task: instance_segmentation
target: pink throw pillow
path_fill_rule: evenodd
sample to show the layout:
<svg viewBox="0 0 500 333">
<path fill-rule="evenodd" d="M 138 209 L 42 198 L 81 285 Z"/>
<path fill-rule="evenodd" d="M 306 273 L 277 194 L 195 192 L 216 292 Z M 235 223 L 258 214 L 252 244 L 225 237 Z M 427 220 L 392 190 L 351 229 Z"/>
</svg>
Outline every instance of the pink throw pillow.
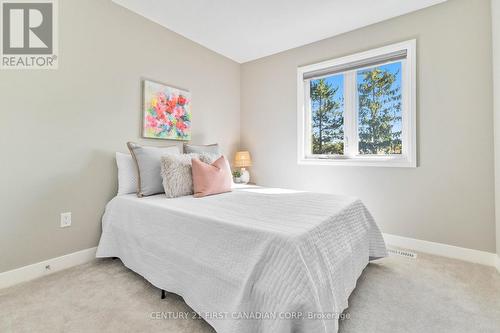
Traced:
<svg viewBox="0 0 500 333">
<path fill-rule="evenodd" d="M 192 159 L 192 173 L 194 192 L 194 198 L 202 197 L 215 194 L 218 194 L 231 191 L 232 183 L 232 178 L 231 171 L 224 156 L 222 156 L 210 165 L 195 158 Z"/>
</svg>

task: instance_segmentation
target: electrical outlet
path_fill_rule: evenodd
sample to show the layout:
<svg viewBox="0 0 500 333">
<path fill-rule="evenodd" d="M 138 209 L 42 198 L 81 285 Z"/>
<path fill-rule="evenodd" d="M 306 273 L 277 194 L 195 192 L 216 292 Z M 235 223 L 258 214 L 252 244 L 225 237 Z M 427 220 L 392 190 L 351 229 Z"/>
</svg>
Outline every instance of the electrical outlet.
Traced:
<svg viewBox="0 0 500 333">
<path fill-rule="evenodd" d="M 61 228 L 70 227 L 72 222 L 71 219 L 71 212 L 67 212 L 65 213 L 61 213 L 60 220 L 60 226 Z"/>
</svg>

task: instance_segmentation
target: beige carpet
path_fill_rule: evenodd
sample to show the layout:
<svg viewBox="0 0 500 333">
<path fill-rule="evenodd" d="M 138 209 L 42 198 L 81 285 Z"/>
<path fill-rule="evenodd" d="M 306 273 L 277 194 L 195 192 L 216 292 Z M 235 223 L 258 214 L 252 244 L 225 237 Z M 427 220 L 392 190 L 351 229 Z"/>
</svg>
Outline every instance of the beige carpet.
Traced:
<svg viewBox="0 0 500 333">
<path fill-rule="evenodd" d="M 358 286 L 350 298 L 349 319 L 342 320 L 340 333 L 399 332 L 454 332 L 500 332 L 500 276 L 493 268 L 432 256 L 420 255 L 417 259 L 390 257 L 369 265 L 358 282 Z M 207 323 L 198 319 L 152 319 L 152 313 L 191 311 L 178 295 L 168 294 L 165 300 L 160 300 L 160 291 L 136 274 L 125 268 L 119 260 L 104 259 L 56 273 L 40 279 L 0 291 L 0 332 L 149 332 L 202 333 L 215 332 Z"/>
</svg>

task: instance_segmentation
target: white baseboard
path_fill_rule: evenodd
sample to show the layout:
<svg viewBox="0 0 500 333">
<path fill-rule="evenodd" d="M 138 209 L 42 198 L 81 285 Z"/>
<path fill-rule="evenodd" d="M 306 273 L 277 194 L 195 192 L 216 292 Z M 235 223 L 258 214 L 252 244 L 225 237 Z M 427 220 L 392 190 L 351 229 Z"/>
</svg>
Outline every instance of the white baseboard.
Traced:
<svg viewBox="0 0 500 333">
<path fill-rule="evenodd" d="M 60 257 L 54 258 L 9 271 L 0 273 L 0 289 L 31 280 L 68 268 L 88 262 L 95 259 L 96 247 L 94 247 L 65 255 Z M 46 265 L 50 265 L 50 269 L 46 269 Z"/>
<path fill-rule="evenodd" d="M 497 254 L 488 252 L 465 248 L 444 244 L 410 238 L 388 234 L 383 233 L 383 235 L 387 245 L 409 249 L 421 252 L 465 261 L 481 264 L 493 267 L 496 267 L 500 273 L 499 262 L 500 264 L 500 259 Z"/>
<path fill-rule="evenodd" d="M 439 243 L 431 242 L 383 233 L 386 245 L 409 249 L 430 254 L 462 260 L 494 267 L 495 267 L 500 274 L 500 258 L 497 254 Z M 95 258 L 96 251 L 97 247 L 94 247 L 69 254 L 12 270 L 0 273 L 0 289 L 31 280 L 65 269 L 91 261 Z M 47 265 L 50 265 L 50 270 L 45 269 Z"/>
</svg>

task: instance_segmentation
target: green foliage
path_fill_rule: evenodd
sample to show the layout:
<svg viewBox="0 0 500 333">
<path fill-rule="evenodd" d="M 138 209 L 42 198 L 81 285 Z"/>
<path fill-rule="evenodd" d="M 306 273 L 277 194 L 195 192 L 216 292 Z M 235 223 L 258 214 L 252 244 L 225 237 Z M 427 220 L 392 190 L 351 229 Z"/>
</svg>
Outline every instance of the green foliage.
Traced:
<svg viewBox="0 0 500 333">
<path fill-rule="evenodd" d="M 241 172 L 240 170 L 236 170 L 232 172 L 233 177 L 237 178 L 241 177 Z"/>
<path fill-rule="evenodd" d="M 319 140 L 319 136 L 313 134 L 312 137 L 313 153 L 316 154 L 343 154 L 344 148 L 344 142 L 342 141 L 328 142 L 323 142 L 323 143 L 320 148 Z"/>
<path fill-rule="evenodd" d="M 401 131 L 393 131 L 393 123 L 401 120 L 401 93 L 399 87 L 392 87 L 397 78 L 397 74 L 378 68 L 362 71 L 363 81 L 358 84 L 359 104 L 359 152 L 362 154 L 401 154 L 402 145 L 401 138 Z"/>
<path fill-rule="evenodd" d="M 334 87 L 323 79 L 311 81 L 310 94 L 313 108 L 312 117 L 312 154 L 343 154 L 343 123 L 342 102 L 334 97 L 338 91 L 339 87 Z"/>
<path fill-rule="evenodd" d="M 358 75 L 358 95 L 359 101 L 358 120 L 359 154 L 402 154 L 401 130 L 393 125 L 401 122 L 401 88 L 396 83 L 399 72 L 385 70 L 382 66 L 362 71 Z M 312 107 L 312 154 L 337 154 L 342 155 L 344 151 L 343 108 L 343 96 L 336 97 L 340 87 L 335 87 L 325 79 L 311 80 L 310 92 Z"/>
</svg>

